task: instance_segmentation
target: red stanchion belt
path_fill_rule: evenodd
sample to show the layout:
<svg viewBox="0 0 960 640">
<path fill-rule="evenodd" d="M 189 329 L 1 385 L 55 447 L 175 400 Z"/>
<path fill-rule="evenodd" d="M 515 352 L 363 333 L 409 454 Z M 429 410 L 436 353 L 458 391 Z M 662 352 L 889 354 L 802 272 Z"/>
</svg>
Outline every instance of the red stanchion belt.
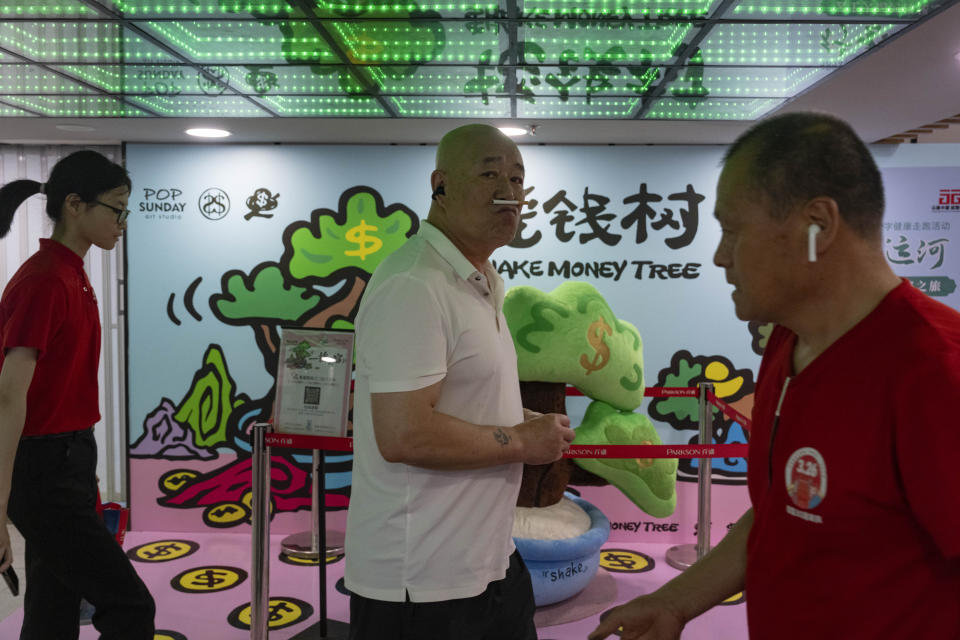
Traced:
<svg viewBox="0 0 960 640">
<path fill-rule="evenodd" d="M 645 387 L 644 397 L 697 397 L 699 391 L 694 387 Z M 585 394 L 574 386 L 566 386 L 566 396 L 584 396 Z"/>
<path fill-rule="evenodd" d="M 571 458 L 636 458 L 641 459 L 652 458 L 731 458 L 746 457 L 748 444 L 716 444 L 714 445 L 572 445 L 564 457 Z M 283 448 L 311 449 L 352 452 L 353 448 L 353 438 L 344 438 L 270 433 L 265 435 L 265 446 Z"/>
<path fill-rule="evenodd" d="M 569 458 L 607 458 L 624 459 L 628 458 L 645 459 L 674 458 L 747 458 L 748 444 L 715 444 L 713 445 L 572 445 L 564 457 Z"/>
<path fill-rule="evenodd" d="M 747 456 L 748 444 L 713 444 L 709 445 L 572 445 L 564 458 L 630 458 L 647 459 L 670 458 L 738 458 Z M 264 444 L 269 447 L 323 450 L 353 452 L 353 439 L 349 438 L 273 433 L 266 433 Z M 691 387 L 647 387 L 644 395 L 650 397 L 697 397 L 698 389 Z M 749 419 L 712 393 L 708 393 L 708 400 L 720 409 L 723 413 L 749 430 L 751 424 Z M 577 388 L 567 386 L 567 395 L 575 396 L 584 395 Z"/>
<path fill-rule="evenodd" d="M 752 427 L 752 421 L 727 403 L 719 398 L 712 392 L 707 392 L 707 400 L 721 410 L 726 416 L 739 423 L 749 432 Z"/>
<path fill-rule="evenodd" d="M 340 451 L 353 452 L 353 438 L 316 436 L 274 433 L 267 433 L 264 437 L 264 444 L 268 447 L 305 449 L 315 449 L 329 451 Z"/>
</svg>

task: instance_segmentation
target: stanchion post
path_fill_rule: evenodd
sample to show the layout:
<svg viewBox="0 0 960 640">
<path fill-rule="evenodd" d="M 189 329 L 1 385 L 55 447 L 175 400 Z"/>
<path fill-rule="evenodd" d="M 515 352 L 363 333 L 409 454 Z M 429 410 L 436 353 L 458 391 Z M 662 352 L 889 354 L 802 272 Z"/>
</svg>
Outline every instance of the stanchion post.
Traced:
<svg viewBox="0 0 960 640">
<path fill-rule="evenodd" d="M 696 557 L 698 561 L 710 551 L 711 517 L 712 465 L 712 457 L 699 458 L 698 471 L 698 523 Z M 714 384 L 710 383 L 701 383 L 699 387 L 699 444 L 704 446 L 712 444 L 712 407 L 708 401 L 708 394 L 712 393 Z"/>
<path fill-rule="evenodd" d="M 710 550 L 711 493 L 712 459 L 708 457 L 700 457 L 698 464 L 697 544 L 686 544 L 670 547 L 666 553 L 666 564 L 683 571 L 703 557 Z M 699 421 L 698 444 L 702 446 L 712 444 L 712 409 L 707 397 L 713 390 L 713 383 L 701 383 L 698 391 Z"/>
<path fill-rule="evenodd" d="M 266 640 L 268 636 L 269 604 L 269 538 L 270 448 L 265 446 L 264 438 L 271 426 L 266 423 L 255 423 L 252 427 L 252 487 L 251 518 L 252 524 L 251 591 L 250 622 L 251 640 Z"/>
<path fill-rule="evenodd" d="M 321 515 L 326 509 L 320 506 L 320 501 L 325 499 L 324 491 L 320 490 L 322 474 L 316 471 L 321 468 L 324 459 L 324 455 L 323 451 L 314 449 L 312 453 L 312 459 L 314 471 L 312 479 L 311 514 L 311 552 L 315 554 L 322 564 L 325 559 L 325 543 L 321 545 L 320 538 L 321 525 L 320 522 Z"/>
<path fill-rule="evenodd" d="M 314 504 L 319 506 L 314 519 L 314 530 L 318 537 L 317 549 L 319 550 L 319 604 L 320 626 L 320 638 L 328 638 L 328 623 L 327 600 L 326 584 L 327 580 L 326 559 L 326 529 L 325 486 L 325 454 L 323 450 L 315 451 L 314 480 L 314 489 L 316 498 Z"/>
</svg>

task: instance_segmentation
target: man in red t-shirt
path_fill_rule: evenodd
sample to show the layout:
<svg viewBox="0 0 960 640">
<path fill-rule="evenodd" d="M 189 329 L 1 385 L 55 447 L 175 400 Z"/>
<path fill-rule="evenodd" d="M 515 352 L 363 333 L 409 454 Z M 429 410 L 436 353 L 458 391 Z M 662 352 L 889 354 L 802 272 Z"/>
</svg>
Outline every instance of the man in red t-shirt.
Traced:
<svg viewBox="0 0 960 640">
<path fill-rule="evenodd" d="M 679 638 L 685 623 L 745 587 L 749 630 L 753 638 L 797 639 L 960 638 L 960 510 L 953 507 L 960 483 L 954 460 L 960 441 L 952 400 L 960 396 L 960 314 L 924 295 L 893 273 L 882 252 L 883 188 L 879 172 L 867 148 L 846 123 L 824 115 L 793 113 L 763 121 L 738 139 L 728 151 L 718 186 L 715 214 L 723 232 L 714 260 L 734 287 L 732 298 L 739 319 L 776 323 L 759 369 L 748 463 L 751 508 L 713 551 L 685 572 L 656 591 L 614 609 L 588 638 L 598 640 L 621 628 L 623 640 L 663 640 Z"/>
</svg>

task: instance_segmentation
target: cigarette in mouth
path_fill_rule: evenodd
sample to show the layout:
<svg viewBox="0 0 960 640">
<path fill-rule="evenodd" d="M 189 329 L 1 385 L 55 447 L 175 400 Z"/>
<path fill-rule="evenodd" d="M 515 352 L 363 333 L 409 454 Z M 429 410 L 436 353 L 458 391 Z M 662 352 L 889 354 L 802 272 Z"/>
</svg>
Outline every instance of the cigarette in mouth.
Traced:
<svg viewBox="0 0 960 640">
<path fill-rule="evenodd" d="M 493 199 L 491 204 L 510 205 L 516 205 L 520 206 L 528 204 L 528 201 L 507 200 L 497 199 Z"/>
</svg>

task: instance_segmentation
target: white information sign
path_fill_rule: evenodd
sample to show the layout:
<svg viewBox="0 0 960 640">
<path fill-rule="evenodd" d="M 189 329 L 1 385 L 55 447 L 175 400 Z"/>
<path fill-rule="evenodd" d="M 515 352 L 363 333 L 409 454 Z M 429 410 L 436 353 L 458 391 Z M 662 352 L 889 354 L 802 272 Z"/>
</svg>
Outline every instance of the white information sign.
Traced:
<svg viewBox="0 0 960 640">
<path fill-rule="evenodd" d="M 299 328 L 282 328 L 278 356 L 275 424 L 276 432 L 318 436 L 346 437 L 353 354 L 354 335 L 352 331 Z"/>
</svg>

